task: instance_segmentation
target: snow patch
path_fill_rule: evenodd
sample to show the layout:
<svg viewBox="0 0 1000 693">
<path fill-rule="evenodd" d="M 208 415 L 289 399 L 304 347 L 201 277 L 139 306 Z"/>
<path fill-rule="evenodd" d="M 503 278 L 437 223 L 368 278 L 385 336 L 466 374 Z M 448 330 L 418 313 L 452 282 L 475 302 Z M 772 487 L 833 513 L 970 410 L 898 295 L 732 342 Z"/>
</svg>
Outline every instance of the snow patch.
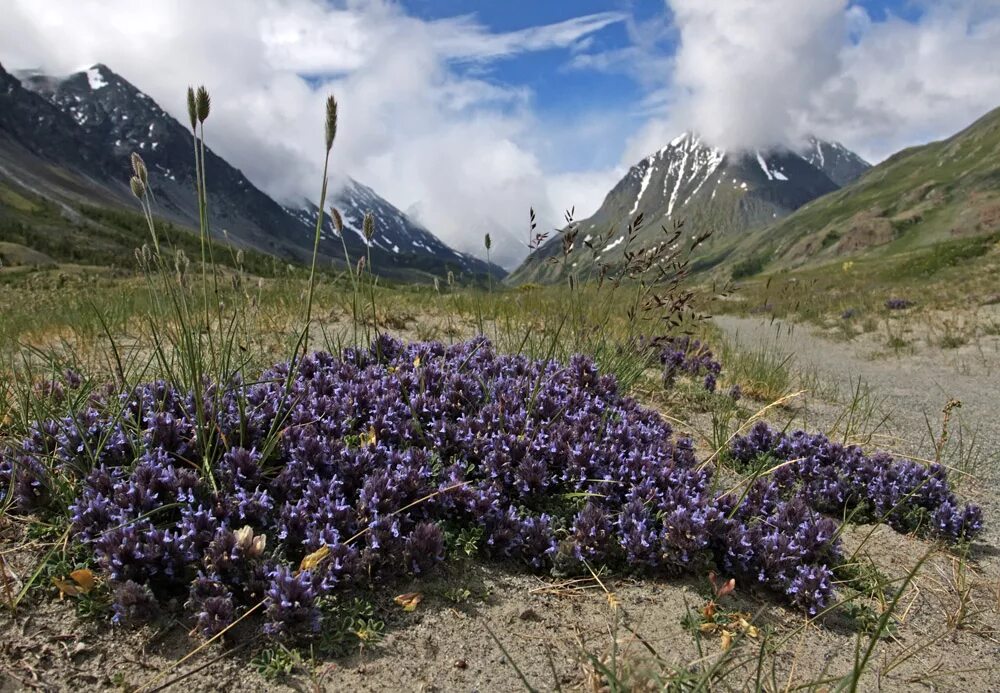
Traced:
<svg viewBox="0 0 1000 693">
<path fill-rule="evenodd" d="M 97 68 L 89 68 L 86 72 L 90 88 L 95 91 L 104 87 L 108 84 L 104 79 L 100 72 Z"/>
<path fill-rule="evenodd" d="M 638 209 L 642 197 L 651 179 L 653 171 L 653 164 L 655 157 L 655 155 L 648 157 L 645 161 L 647 167 L 642 180 L 639 192 L 634 203 L 633 207 L 629 213 L 629 216 L 633 215 Z"/>
<path fill-rule="evenodd" d="M 607 252 L 623 242 L 624 242 L 625 238 L 625 234 L 623 234 L 617 238 L 617 239 L 610 243 L 605 246 L 603 252 Z"/>
<path fill-rule="evenodd" d="M 756 153 L 756 157 L 759 164 L 761 168 L 766 176 L 768 180 L 774 180 L 775 176 L 773 175 L 771 170 L 769 169 L 768 165 L 760 151 L 758 150 Z"/>
</svg>

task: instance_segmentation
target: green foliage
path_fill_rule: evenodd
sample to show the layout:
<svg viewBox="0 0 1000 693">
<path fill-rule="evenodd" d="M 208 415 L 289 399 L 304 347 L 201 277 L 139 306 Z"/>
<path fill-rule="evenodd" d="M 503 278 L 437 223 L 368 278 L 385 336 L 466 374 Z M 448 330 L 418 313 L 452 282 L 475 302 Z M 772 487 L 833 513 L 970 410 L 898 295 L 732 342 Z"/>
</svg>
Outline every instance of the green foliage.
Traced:
<svg viewBox="0 0 1000 693">
<path fill-rule="evenodd" d="M 767 255 L 755 255 L 739 262 L 734 265 L 731 271 L 731 276 L 733 280 L 737 280 L 753 276 L 762 272 L 767 263 Z"/>
<path fill-rule="evenodd" d="M 342 657 L 356 650 L 360 647 L 373 645 L 382 638 L 385 628 L 384 622 L 377 617 L 374 605 L 368 600 L 358 597 L 326 597 L 320 600 L 319 606 L 323 614 L 323 629 L 315 645 L 315 651 L 326 656 Z"/>
<path fill-rule="evenodd" d="M 256 654 L 251 660 L 252 667 L 267 680 L 273 682 L 279 681 L 289 676 L 302 665 L 302 656 L 297 650 L 288 648 L 279 644 L 272 647 L 267 647 Z"/>
<path fill-rule="evenodd" d="M 456 532 L 452 530 L 445 532 L 445 536 L 448 553 L 452 555 L 472 557 L 478 554 L 484 531 L 482 527 L 463 527 L 460 531 Z"/>
<path fill-rule="evenodd" d="M 445 590 L 444 597 L 453 603 L 458 605 L 465 604 L 469 601 L 472 596 L 472 592 L 467 588 L 456 586 Z"/>
</svg>

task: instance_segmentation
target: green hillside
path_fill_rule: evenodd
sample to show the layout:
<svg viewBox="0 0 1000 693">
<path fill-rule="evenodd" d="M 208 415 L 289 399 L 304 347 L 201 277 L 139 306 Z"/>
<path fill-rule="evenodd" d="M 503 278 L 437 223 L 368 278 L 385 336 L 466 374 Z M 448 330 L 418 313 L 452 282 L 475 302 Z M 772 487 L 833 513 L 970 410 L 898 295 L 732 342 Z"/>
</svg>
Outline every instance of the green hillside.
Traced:
<svg viewBox="0 0 1000 693">
<path fill-rule="evenodd" d="M 770 227 L 754 231 L 733 245 L 729 266 L 735 277 L 788 268 L 819 265 L 842 259 L 890 257 L 908 253 L 939 243 L 989 235 L 1000 231 L 1000 109 L 996 109 L 950 139 L 904 150 L 871 169 L 853 184 L 815 200 Z"/>
</svg>

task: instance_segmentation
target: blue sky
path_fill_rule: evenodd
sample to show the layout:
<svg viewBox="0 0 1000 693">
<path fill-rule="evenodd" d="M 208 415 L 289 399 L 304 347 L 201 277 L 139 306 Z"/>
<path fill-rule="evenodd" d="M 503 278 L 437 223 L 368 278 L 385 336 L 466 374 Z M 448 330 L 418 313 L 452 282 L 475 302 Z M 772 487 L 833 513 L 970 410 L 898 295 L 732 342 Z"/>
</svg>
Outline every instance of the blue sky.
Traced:
<svg viewBox="0 0 1000 693">
<path fill-rule="evenodd" d="M 645 48 L 666 62 L 678 49 L 678 33 L 672 25 L 672 9 L 662 0 L 584 0 L 564 1 L 512 0 L 489 2 L 462 0 L 403 0 L 402 4 L 410 15 L 429 21 L 465 16 L 472 17 L 492 33 L 506 33 L 563 22 L 584 16 L 608 13 L 620 14 L 622 18 L 588 35 L 581 45 L 520 53 L 494 60 L 487 65 L 455 63 L 454 70 L 505 85 L 530 89 L 534 112 L 553 132 L 588 115 L 612 122 L 603 130 L 608 136 L 589 146 L 563 149 L 554 165 L 555 170 L 564 171 L 611 166 L 620 161 L 623 140 L 640 128 L 646 114 L 641 106 L 649 96 L 650 84 L 656 77 L 648 74 L 646 79 L 626 69 L 597 70 L 574 67 L 573 56 L 623 51 L 634 45 L 637 32 L 644 31 L 652 38 Z M 875 23 L 897 18 L 917 24 L 924 13 L 925 4 L 912 0 L 862 0 L 851 4 L 865 11 Z"/>
<path fill-rule="evenodd" d="M 627 72 L 572 68 L 571 58 L 578 53 L 601 53 L 626 49 L 634 42 L 630 32 L 634 25 L 661 25 L 662 36 L 656 46 L 663 56 L 669 56 L 676 47 L 676 37 L 667 28 L 669 13 L 662 0 L 582 0 L 570 2 L 519 0 L 496 2 L 473 2 L 466 0 L 406 0 L 402 3 L 412 15 L 431 21 L 469 14 L 494 33 L 505 33 L 562 22 L 583 16 L 610 13 L 620 14 L 622 19 L 588 35 L 584 46 L 556 47 L 548 50 L 520 53 L 496 60 L 488 65 L 458 63 L 455 68 L 502 84 L 523 86 L 531 90 L 535 114 L 554 131 L 586 114 L 614 115 L 613 133 L 587 148 L 563 149 L 556 163 L 558 169 L 565 170 L 614 165 L 621 155 L 621 141 L 639 126 L 642 118 L 628 106 L 641 103 L 646 94 L 645 85 Z"/>
<path fill-rule="evenodd" d="M 843 143 L 874 163 L 904 147 L 951 135 L 1000 103 L 1000 2 L 994 0 L 384 0 L 174 0 L 158 4 L 131 0 L 6 0 L 0 29 L 0 59 L 7 68 L 40 68 L 63 75 L 100 61 L 108 64 L 182 120 L 186 86 L 204 82 L 214 96 L 210 145 L 274 197 L 290 204 L 314 194 L 323 163 L 317 153 L 325 97 L 332 91 L 341 103 L 341 122 L 331 164 L 336 181 L 350 176 L 368 185 L 458 249 L 481 254 L 484 232 L 494 237 L 494 258 L 511 267 L 523 257 L 527 208 L 535 208 L 543 228 L 558 226 L 563 210 L 574 205 L 581 216 L 593 211 L 630 166 L 685 130 L 697 130 L 706 141 L 725 149 L 794 146 L 809 134 Z"/>
</svg>

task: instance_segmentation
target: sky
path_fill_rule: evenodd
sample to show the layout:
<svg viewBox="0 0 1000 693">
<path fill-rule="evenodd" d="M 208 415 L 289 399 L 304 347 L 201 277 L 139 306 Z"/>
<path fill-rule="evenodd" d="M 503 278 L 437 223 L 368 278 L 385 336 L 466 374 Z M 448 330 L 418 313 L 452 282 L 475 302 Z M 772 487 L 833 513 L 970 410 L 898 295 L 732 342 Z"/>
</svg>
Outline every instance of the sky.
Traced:
<svg viewBox="0 0 1000 693">
<path fill-rule="evenodd" d="M 37 68 L 64 75 L 102 61 L 184 121 L 186 86 L 205 83 L 214 106 L 207 128 L 207 143 L 267 192 L 285 203 L 317 197 L 322 169 L 323 103 L 330 92 L 340 101 L 340 124 L 331 162 L 335 184 L 349 176 L 367 184 L 454 247 L 483 256 L 483 235 L 492 234 L 494 259 L 510 269 L 527 254 L 528 208 L 535 208 L 542 228 L 555 228 L 571 206 L 579 219 L 591 214 L 629 167 L 685 130 L 697 130 L 706 141 L 728 149 L 794 146 L 809 134 L 840 142 L 875 164 L 899 149 L 949 136 L 1000 104 L 1000 0 L 373 0 L 181 0 L 153 3 L 118 0 L 0 0 L 0 60 L 7 69 Z"/>
</svg>

